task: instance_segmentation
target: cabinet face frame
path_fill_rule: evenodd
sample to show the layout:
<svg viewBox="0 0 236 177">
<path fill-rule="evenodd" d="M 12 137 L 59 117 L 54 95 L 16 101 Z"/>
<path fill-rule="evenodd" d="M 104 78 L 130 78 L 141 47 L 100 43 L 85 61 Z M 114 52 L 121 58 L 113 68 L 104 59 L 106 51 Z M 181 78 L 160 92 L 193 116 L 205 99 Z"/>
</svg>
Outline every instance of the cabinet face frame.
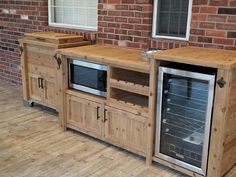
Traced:
<svg viewBox="0 0 236 177">
<path fill-rule="evenodd" d="M 215 79 L 215 75 L 211 75 L 193 72 L 186 71 L 175 69 L 163 67 L 159 67 L 158 85 L 157 98 L 156 127 L 156 135 L 155 152 L 155 156 L 173 163 L 180 166 L 188 169 L 203 175 L 205 176 L 207 172 L 208 151 L 209 151 L 210 132 L 211 126 L 212 110 L 214 93 Z M 162 121 L 161 123 L 162 111 L 163 87 L 163 79 L 164 73 L 175 75 L 179 76 L 188 77 L 192 79 L 197 79 L 205 81 L 208 81 L 208 97 L 207 101 L 208 101 L 206 112 L 205 126 L 204 133 L 204 138 L 202 156 L 201 164 L 201 168 L 194 166 L 183 161 L 178 160 L 174 158 L 164 154 L 160 152 L 161 138 L 161 129 Z"/>
</svg>

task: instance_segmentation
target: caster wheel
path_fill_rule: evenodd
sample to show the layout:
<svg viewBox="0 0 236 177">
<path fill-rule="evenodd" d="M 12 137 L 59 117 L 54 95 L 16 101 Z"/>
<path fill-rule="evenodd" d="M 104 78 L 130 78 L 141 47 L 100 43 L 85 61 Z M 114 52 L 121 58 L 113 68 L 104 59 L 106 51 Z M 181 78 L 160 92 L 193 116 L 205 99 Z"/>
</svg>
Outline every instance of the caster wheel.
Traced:
<svg viewBox="0 0 236 177">
<path fill-rule="evenodd" d="M 28 106 L 29 107 L 33 107 L 34 106 L 34 102 L 30 101 L 27 102 Z"/>
<path fill-rule="evenodd" d="M 30 101 L 24 101 L 24 105 L 28 107 L 33 107 L 34 106 L 34 102 Z"/>
</svg>

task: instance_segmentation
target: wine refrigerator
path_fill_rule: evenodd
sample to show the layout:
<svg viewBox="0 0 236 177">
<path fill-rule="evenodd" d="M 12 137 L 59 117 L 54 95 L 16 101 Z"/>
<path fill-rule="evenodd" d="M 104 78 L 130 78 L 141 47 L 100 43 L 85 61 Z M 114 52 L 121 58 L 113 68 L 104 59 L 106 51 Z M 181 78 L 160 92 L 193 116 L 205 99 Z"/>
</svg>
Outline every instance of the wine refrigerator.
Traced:
<svg viewBox="0 0 236 177">
<path fill-rule="evenodd" d="M 206 176 L 207 167 L 211 122 L 213 102 L 214 95 L 215 77 L 215 72 L 202 73 L 198 71 L 186 70 L 163 66 L 164 67 L 159 67 L 157 94 L 157 103 L 156 126 L 156 132 L 155 155 L 156 157 L 187 169 L 202 175 Z"/>
</svg>

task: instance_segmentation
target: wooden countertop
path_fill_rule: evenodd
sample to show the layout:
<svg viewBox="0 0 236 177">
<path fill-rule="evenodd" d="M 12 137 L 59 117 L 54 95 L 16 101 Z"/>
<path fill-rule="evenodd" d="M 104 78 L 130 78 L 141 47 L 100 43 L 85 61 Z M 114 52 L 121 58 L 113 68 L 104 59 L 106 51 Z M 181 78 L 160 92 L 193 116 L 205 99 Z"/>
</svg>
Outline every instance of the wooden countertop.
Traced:
<svg viewBox="0 0 236 177">
<path fill-rule="evenodd" d="M 19 42 L 23 44 L 24 43 L 32 44 L 34 45 L 38 45 L 42 46 L 49 47 L 57 49 L 69 47 L 76 47 L 86 45 L 88 45 L 92 43 L 89 41 L 84 41 L 71 43 L 59 44 L 52 43 L 48 42 L 44 42 L 30 39 L 22 38 L 23 39 L 19 39 Z"/>
<path fill-rule="evenodd" d="M 157 52 L 151 56 L 153 58 L 159 60 L 176 62 L 181 63 L 190 64 L 209 67 L 225 69 L 235 68 L 236 66 L 236 51 L 217 49 L 202 48 L 196 47 L 182 47 L 184 48 L 179 48 L 173 49 Z"/>
<path fill-rule="evenodd" d="M 57 50 L 59 54 L 84 60 L 90 60 L 98 63 L 125 68 L 142 72 L 149 72 L 149 63 L 147 62 L 142 61 L 141 52 L 140 50 L 126 48 L 116 47 L 118 46 L 104 45 L 88 45 L 90 46 L 86 46 L 71 48 Z"/>
</svg>

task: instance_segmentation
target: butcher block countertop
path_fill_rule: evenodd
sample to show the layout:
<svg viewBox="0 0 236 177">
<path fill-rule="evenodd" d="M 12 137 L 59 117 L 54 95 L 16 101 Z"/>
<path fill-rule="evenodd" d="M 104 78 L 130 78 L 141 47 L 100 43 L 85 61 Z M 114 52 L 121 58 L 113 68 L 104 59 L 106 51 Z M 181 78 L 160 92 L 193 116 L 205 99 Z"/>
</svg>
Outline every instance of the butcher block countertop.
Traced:
<svg viewBox="0 0 236 177">
<path fill-rule="evenodd" d="M 127 48 L 123 48 L 115 46 L 107 45 L 88 45 L 90 46 L 85 46 L 72 48 L 62 49 L 58 50 L 58 53 L 69 57 L 73 57 L 73 59 L 79 59 L 86 60 L 98 63 L 105 64 L 113 66 L 116 66 L 133 70 L 137 70 L 141 72 L 149 72 L 149 62 L 146 62 L 142 61 L 141 52 L 141 50 L 131 49 Z"/>
<path fill-rule="evenodd" d="M 153 58 L 159 60 L 176 62 L 181 63 L 190 64 L 209 67 L 217 68 L 226 69 L 236 68 L 236 51 L 218 49 L 214 49 L 194 47 L 182 47 L 184 48 L 179 48 L 173 49 L 157 52 L 151 56 Z"/>
</svg>

